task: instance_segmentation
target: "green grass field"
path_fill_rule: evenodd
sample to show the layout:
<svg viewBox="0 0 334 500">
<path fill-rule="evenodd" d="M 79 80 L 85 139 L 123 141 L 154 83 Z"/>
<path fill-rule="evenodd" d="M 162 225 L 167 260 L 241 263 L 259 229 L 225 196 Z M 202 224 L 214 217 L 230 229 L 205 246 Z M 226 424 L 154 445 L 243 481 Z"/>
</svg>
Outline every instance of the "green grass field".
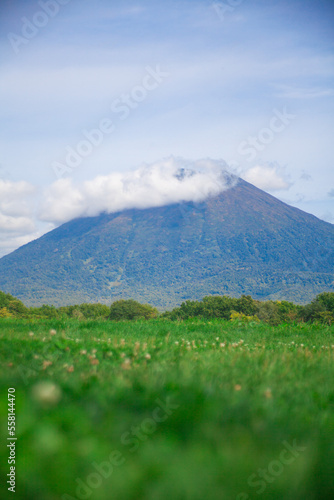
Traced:
<svg viewBox="0 0 334 500">
<path fill-rule="evenodd" d="M 4 319 L 0 321 L 1 391 L 0 418 L 2 442 L 0 453 L 2 483 L 0 497 L 30 500 L 86 499 L 99 500 L 244 500 L 251 499 L 294 500 L 333 499 L 334 492 L 334 326 L 298 324 L 272 327 L 261 323 L 242 324 L 219 320 L 174 322 L 160 319 L 134 322 L 35 321 Z M 9 472 L 7 438 L 7 388 L 15 388 L 16 418 L 16 494 L 7 490 L 6 477 Z"/>
</svg>

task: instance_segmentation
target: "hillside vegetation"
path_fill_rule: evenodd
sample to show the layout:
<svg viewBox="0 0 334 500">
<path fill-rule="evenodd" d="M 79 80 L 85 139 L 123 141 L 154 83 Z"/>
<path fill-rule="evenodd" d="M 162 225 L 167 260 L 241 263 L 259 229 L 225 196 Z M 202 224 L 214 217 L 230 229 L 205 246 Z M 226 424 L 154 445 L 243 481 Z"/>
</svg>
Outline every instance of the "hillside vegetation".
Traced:
<svg viewBox="0 0 334 500">
<path fill-rule="evenodd" d="M 60 307 L 45 305 L 38 308 L 26 307 L 20 300 L 0 291 L 0 318 L 51 319 L 59 319 L 74 318 L 80 320 L 110 320 L 114 321 L 148 319 L 159 317 L 174 320 L 183 320 L 192 318 L 211 319 L 217 318 L 227 320 L 247 323 L 252 322 L 262 322 L 277 325 L 282 323 L 307 322 L 319 322 L 325 324 L 334 324 L 334 292 L 325 292 L 319 295 L 309 304 L 302 306 L 286 301 L 259 301 L 243 295 L 239 298 L 233 298 L 226 296 L 211 296 L 205 297 L 200 301 L 185 301 L 180 307 L 161 313 L 154 307 L 148 304 L 142 304 L 132 299 L 115 301 L 109 306 L 102 304 L 84 304 Z"/>
</svg>

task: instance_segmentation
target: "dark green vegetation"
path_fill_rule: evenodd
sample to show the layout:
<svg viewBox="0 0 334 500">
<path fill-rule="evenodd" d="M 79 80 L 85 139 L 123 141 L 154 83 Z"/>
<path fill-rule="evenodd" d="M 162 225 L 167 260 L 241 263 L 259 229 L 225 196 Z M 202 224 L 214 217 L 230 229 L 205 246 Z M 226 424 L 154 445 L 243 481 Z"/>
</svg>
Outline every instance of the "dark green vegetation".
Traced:
<svg viewBox="0 0 334 500">
<path fill-rule="evenodd" d="M 116 300 L 132 298 L 140 302 L 147 302 L 160 309 L 171 308 L 186 300 L 197 300 L 207 295 L 249 295 L 260 300 L 284 300 L 305 303 L 321 292 L 333 290 L 334 272 L 334 226 L 285 204 L 266 193 L 239 179 L 237 184 L 217 197 L 209 199 L 202 203 L 184 203 L 142 210 L 137 209 L 70 221 L 33 242 L 0 259 L 0 289 L 19 297 L 27 304 L 37 306 L 46 303 L 58 306 L 86 302 L 109 303 Z"/>
<path fill-rule="evenodd" d="M 0 382 L 2 398 L 0 409 L 1 436 L 7 438 L 7 388 L 15 387 L 17 428 L 16 494 L 9 493 L 2 481 L 0 497 L 21 500 L 68 500 L 88 498 L 92 500 L 222 500 L 242 500 L 258 498 L 272 500 L 324 500 L 334 498 L 334 326 L 304 323 L 276 326 L 255 322 L 226 321 L 221 319 L 172 321 L 163 318 L 133 322 L 61 320 L 22 320 L 0 319 Z M 1 477 L 6 478 L 8 450 L 4 444 L 0 448 Z"/>
<path fill-rule="evenodd" d="M 158 310 L 149 305 L 145 304 L 141 304 L 131 299 L 128 300 L 120 300 L 115 302 L 111 305 L 110 310 L 108 315 L 108 319 L 117 321 L 124 320 L 129 320 L 148 319 L 153 318 L 158 316 Z"/>
<path fill-rule="evenodd" d="M 274 325 L 285 323 L 306 322 L 318 322 L 329 325 L 334 324 L 334 292 L 324 292 L 316 297 L 311 303 L 304 306 L 285 301 L 270 301 L 262 302 L 243 295 L 239 298 L 233 298 L 226 296 L 213 296 L 205 297 L 200 301 L 187 301 L 170 311 L 160 314 L 157 309 L 147 304 L 141 304 L 132 299 L 125 300 L 123 299 L 113 302 L 110 307 L 102 304 L 83 304 L 56 308 L 52 306 L 44 305 L 38 308 L 29 308 L 17 299 L 0 291 L 0 318 L 53 319 L 63 319 L 74 318 L 82 320 L 112 320 L 116 321 L 127 320 L 149 319 L 159 317 L 175 320 L 181 320 L 194 318 L 209 319 L 217 318 L 247 323 L 260 321 Z"/>
<path fill-rule="evenodd" d="M 309 322 L 318 322 L 329 325 L 334 324 L 334 292 L 325 292 L 320 294 L 309 304 L 302 306 L 286 301 L 267 301 L 263 302 L 254 300 L 249 296 L 243 296 L 240 298 L 233 298 L 225 296 L 221 297 L 217 296 L 206 297 L 201 301 L 187 301 L 181 304 L 181 306 L 161 315 L 169 319 L 180 320 L 198 317 L 202 319 L 210 319 L 217 318 L 247 323 L 256 321 L 260 321 L 274 325 L 278 325 L 284 323 Z"/>
</svg>

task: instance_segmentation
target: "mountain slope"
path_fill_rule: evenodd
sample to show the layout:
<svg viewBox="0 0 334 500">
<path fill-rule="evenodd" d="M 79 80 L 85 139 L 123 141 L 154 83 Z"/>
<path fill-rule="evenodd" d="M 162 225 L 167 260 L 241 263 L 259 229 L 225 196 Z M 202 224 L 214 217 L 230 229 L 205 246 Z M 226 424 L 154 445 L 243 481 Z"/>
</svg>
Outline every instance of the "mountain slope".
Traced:
<svg viewBox="0 0 334 500">
<path fill-rule="evenodd" d="M 163 308 L 171 307 L 188 298 L 197 299 L 209 294 L 226 294 L 237 296 L 243 293 L 261 299 L 283 299 L 305 302 L 309 301 L 318 293 L 334 289 L 334 226 L 285 204 L 241 179 L 236 185 L 218 196 L 201 203 L 184 203 L 149 209 L 135 209 L 71 221 L 0 259 L 0 289 L 18 297 L 30 306 L 48 302 L 57 305 L 87 301 L 109 302 L 121 298 L 133 298 Z"/>
</svg>

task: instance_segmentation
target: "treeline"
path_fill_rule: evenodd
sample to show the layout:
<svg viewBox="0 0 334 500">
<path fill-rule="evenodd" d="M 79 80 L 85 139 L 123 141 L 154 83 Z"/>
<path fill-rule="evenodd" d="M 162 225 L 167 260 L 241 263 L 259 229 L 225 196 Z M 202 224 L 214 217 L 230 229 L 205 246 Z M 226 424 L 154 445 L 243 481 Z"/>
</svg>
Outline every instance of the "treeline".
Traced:
<svg viewBox="0 0 334 500">
<path fill-rule="evenodd" d="M 69 318 L 81 320 L 106 320 L 108 319 L 117 321 L 122 320 L 127 320 L 148 319 L 158 317 L 159 313 L 157 309 L 147 304 L 142 304 L 134 300 L 120 300 L 113 303 L 109 306 L 98 303 L 85 303 L 77 305 L 64 306 L 56 308 L 55 306 L 45 305 L 38 307 L 27 307 L 18 299 L 10 295 L 0 291 L 0 318 L 42 319 L 65 319 Z"/>
<path fill-rule="evenodd" d="M 226 296 L 208 296 L 199 301 L 186 301 L 171 311 L 159 313 L 157 309 L 148 304 L 142 304 L 134 300 L 118 300 L 109 306 L 101 304 L 84 304 L 60 307 L 46 305 L 36 308 L 32 307 L 28 308 L 19 300 L 0 291 L 0 318 L 47 319 L 61 319 L 74 318 L 80 320 L 111 320 L 115 321 L 128 320 L 150 319 L 159 317 L 171 320 L 185 320 L 193 318 L 206 319 L 221 319 L 229 321 L 246 322 L 263 322 L 273 325 L 285 323 L 306 322 L 318 322 L 329 325 L 334 324 L 334 292 L 322 292 L 310 303 L 304 306 L 285 301 L 261 301 L 255 300 L 250 296 L 243 295 L 239 298 L 233 298 Z"/>
<path fill-rule="evenodd" d="M 287 301 L 261 301 L 255 300 L 250 296 L 243 295 L 239 298 L 233 298 L 226 296 L 209 296 L 204 298 L 200 301 L 187 301 L 181 304 L 181 306 L 163 314 L 164 317 L 174 320 L 182 320 L 197 317 L 204 319 L 211 319 L 218 318 L 222 319 L 242 322 L 261 321 L 273 325 L 277 325 L 283 323 L 306 322 L 318 322 L 326 324 L 334 324 L 334 293 L 330 292 L 326 292 L 317 296 L 311 303 L 304 306 L 295 304 Z"/>
</svg>

